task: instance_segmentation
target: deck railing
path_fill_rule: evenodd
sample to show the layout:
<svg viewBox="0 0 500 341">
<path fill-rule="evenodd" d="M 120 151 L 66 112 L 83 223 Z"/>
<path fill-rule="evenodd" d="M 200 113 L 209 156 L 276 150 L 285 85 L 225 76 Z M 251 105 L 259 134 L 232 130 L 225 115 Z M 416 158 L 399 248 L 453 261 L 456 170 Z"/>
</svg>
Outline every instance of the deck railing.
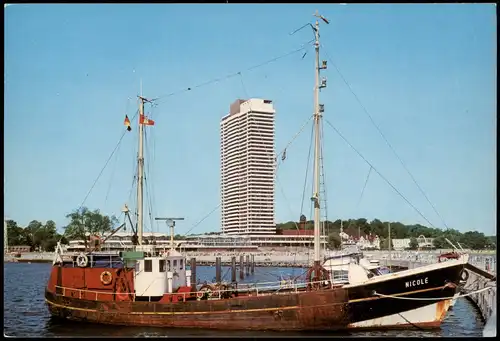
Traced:
<svg viewBox="0 0 500 341">
<path fill-rule="evenodd" d="M 208 294 L 209 299 L 221 299 L 225 296 L 224 293 L 230 292 L 253 293 L 257 296 L 270 295 L 277 295 L 289 293 L 291 291 L 296 292 L 303 291 L 308 285 L 323 284 L 333 288 L 333 285 L 328 281 L 301 282 L 287 281 L 283 281 L 277 282 L 249 283 L 244 286 L 240 286 L 236 288 L 222 289 L 216 288 L 216 284 L 210 283 L 210 285 L 215 288 L 209 295 L 208 291 L 204 291 L 172 293 L 167 293 L 171 295 L 182 296 L 183 301 L 192 296 L 199 297 L 203 297 Z M 99 295 L 112 295 L 116 299 L 117 295 L 131 295 L 134 302 L 136 299 L 137 293 L 122 292 L 118 293 L 114 292 L 91 290 L 66 287 L 55 285 L 56 289 L 62 290 L 62 296 L 66 296 L 67 291 L 73 292 L 77 292 L 80 300 L 85 294 L 85 297 L 90 297 L 85 293 L 90 293 L 97 302 Z M 151 302 L 151 296 L 148 296 L 148 301 Z M 284 292 L 281 290 L 287 290 Z"/>
</svg>

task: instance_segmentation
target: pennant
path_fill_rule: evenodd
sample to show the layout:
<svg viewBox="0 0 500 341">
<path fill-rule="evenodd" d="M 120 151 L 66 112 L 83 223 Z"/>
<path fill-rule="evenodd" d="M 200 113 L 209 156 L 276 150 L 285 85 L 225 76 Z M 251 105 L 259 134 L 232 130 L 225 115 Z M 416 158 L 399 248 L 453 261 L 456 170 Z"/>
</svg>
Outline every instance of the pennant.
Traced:
<svg viewBox="0 0 500 341">
<path fill-rule="evenodd" d="M 124 121 L 124 125 L 127 126 L 127 131 L 131 131 L 130 121 L 128 117 L 128 116 L 127 114 Z"/>
<path fill-rule="evenodd" d="M 140 124 L 153 126 L 155 123 L 155 121 L 151 119 L 147 118 L 148 117 L 144 115 L 140 115 L 140 122 L 139 122 Z"/>
</svg>

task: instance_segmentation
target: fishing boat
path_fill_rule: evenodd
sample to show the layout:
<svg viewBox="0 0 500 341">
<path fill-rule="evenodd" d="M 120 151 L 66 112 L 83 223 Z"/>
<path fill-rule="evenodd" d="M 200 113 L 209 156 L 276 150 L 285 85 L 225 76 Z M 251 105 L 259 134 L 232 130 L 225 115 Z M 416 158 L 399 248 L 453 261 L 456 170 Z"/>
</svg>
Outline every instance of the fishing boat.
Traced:
<svg viewBox="0 0 500 341">
<path fill-rule="evenodd" d="M 332 330 L 391 327 L 438 327 L 444 318 L 468 260 L 467 255 L 444 262 L 404 271 L 371 276 L 369 266 L 358 262 L 345 263 L 347 274 L 341 282 L 333 278 L 321 256 L 320 247 L 320 142 L 320 129 L 324 108 L 319 101 L 319 89 L 327 85 L 320 81 L 320 72 L 327 68 L 327 61 L 320 62 L 320 21 L 328 24 L 328 20 L 317 13 L 315 25 L 311 25 L 315 35 L 314 47 L 315 51 L 314 124 L 314 194 L 312 198 L 314 209 L 314 262 L 308 270 L 305 283 L 291 283 L 252 287 L 244 287 L 236 282 L 197 285 L 196 262 L 179 252 L 173 242 L 175 222 L 183 218 L 155 218 L 166 220 L 172 237 L 170 248 L 164 252 L 159 252 L 155 245 L 147 244 L 143 237 L 144 130 L 149 120 L 144 114 L 144 104 L 151 100 L 138 95 L 139 109 L 138 137 L 139 141 L 137 185 L 137 221 L 134 229 L 127 205 L 123 210 L 134 232 L 134 250 L 111 253 L 84 252 L 66 259 L 62 249 L 59 243 L 45 292 L 45 300 L 52 316 L 70 320 L 116 325 L 246 330 Z"/>
</svg>

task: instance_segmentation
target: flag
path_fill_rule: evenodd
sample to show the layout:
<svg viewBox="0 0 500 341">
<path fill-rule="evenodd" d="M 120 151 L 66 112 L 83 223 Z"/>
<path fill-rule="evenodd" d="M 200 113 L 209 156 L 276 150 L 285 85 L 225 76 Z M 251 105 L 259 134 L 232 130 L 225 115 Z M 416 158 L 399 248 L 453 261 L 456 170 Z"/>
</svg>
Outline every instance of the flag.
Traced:
<svg viewBox="0 0 500 341">
<path fill-rule="evenodd" d="M 127 114 L 124 121 L 124 125 L 127 126 L 127 131 L 131 131 L 130 121 L 128 117 L 128 116 Z"/>
<path fill-rule="evenodd" d="M 154 120 L 152 120 L 148 118 L 144 115 L 140 115 L 140 122 L 138 123 L 145 125 L 151 125 L 151 126 L 155 124 Z"/>
</svg>

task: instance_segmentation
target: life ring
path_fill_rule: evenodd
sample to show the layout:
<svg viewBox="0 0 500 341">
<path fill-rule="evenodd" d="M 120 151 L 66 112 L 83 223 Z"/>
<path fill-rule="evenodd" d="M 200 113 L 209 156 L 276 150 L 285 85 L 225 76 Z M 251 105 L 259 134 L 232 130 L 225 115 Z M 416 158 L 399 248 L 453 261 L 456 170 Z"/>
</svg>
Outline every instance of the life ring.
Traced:
<svg viewBox="0 0 500 341">
<path fill-rule="evenodd" d="M 82 268 L 86 267 L 88 264 L 88 257 L 84 254 L 82 253 L 77 256 L 76 261 L 77 265 Z"/>
<path fill-rule="evenodd" d="M 460 275 L 461 276 L 461 280 L 466 282 L 468 280 L 469 276 L 469 275 L 468 271 L 464 269 L 464 271 L 463 269 Z"/>
<path fill-rule="evenodd" d="M 200 297 L 200 299 L 207 299 L 212 297 L 213 295 L 214 289 L 211 285 L 207 284 L 205 284 L 201 286 L 198 293 L 197 292 L 197 297 Z M 201 295 L 201 296 L 198 295 L 202 294 Z"/>
<path fill-rule="evenodd" d="M 109 285 L 112 281 L 112 274 L 108 271 L 103 271 L 100 276 L 100 281 L 101 279 L 102 284 L 107 285 Z"/>
</svg>

